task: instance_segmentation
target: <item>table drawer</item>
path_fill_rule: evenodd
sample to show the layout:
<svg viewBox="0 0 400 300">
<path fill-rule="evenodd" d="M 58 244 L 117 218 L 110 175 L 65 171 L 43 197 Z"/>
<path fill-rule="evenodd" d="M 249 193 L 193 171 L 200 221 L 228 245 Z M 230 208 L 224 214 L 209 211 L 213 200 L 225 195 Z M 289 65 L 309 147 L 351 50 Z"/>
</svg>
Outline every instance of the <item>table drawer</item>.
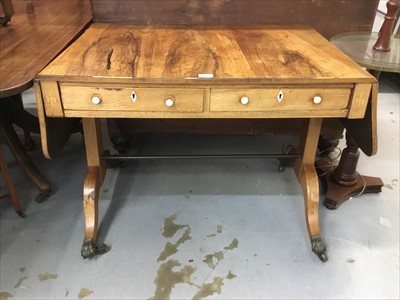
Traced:
<svg viewBox="0 0 400 300">
<path fill-rule="evenodd" d="M 348 108 L 351 92 L 351 88 L 322 88 L 318 89 L 314 88 L 287 88 L 279 89 L 272 88 L 270 89 L 212 89 L 211 94 L 210 111 L 221 112 L 237 112 L 241 111 L 258 112 L 279 110 L 290 111 L 307 111 L 340 110 Z"/>
<path fill-rule="evenodd" d="M 203 112 L 204 89 L 159 88 L 125 88 L 91 87 L 83 87 L 67 85 L 60 85 L 62 102 L 64 110 L 80 110 L 103 111 L 127 111 L 150 112 Z"/>
</svg>

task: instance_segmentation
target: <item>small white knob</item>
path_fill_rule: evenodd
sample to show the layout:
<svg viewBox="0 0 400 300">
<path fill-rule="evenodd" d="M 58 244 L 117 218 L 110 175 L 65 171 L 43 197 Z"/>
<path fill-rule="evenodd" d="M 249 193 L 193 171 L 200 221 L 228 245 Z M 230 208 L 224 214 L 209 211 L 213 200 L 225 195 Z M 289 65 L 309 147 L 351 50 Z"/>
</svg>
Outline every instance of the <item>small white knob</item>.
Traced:
<svg viewBox="0 0 400 300">
<path fill-rule="evenodd" d="M 314 104 L 318 104 L 322 102 L 322 97 L 320 96 L 314 96 L 313 101 Z"/>
<path fill-rule="evenodd" d="M 171 107 L 174 105 L 174 100 L 171 98 L 167 98 L 165 101 L 166 106 Z"/>
<path fill-rule="evenodd" d="M 91 100 L 93 104 L 100 104 L 101 100 L 100 97 L 96 96 L 93 96 Z"/>
<path fill-rule="evenodd" d="M 249 98 L 245 96 L 240 99 L 241 104 L 245 105 L 249 103 Z"/>
</svg>

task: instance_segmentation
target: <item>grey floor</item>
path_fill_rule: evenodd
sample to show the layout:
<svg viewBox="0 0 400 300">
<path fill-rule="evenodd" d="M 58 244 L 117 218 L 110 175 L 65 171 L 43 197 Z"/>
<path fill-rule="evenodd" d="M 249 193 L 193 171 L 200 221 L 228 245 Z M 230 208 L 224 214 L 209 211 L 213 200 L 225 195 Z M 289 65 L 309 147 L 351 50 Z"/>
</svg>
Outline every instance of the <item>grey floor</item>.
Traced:
<svg viewBox="0 0 400 300">
<path fill-rule="evenodd" d="M 43 173 L 53 184 L 54 192 L 46 203 L 39 204 L 33 201 L 38 192 L 26 178 L 4 144 L 0 144 L 7 155 L 13 179 L 27 218 L 23 220 L 16 215 L 5 194 L 4 182 L 0 182 L 1 206 L 0 214 L 1 252 L 1 299 L 145 299 L 154 298 L 191 299 L 399 299 L 399 90 L 395 83 L 399 77 L 382 76 L 380 88 L 378 117 L 379 153 L 371 158 L 361 154 L 358 171 L 363 174 L 380 176 L 385 184 L 381 193 L 364 195 L 343 204 L 338 210 L 331 211 L 320 205 L 321 234 L 327 245 L 329 260 L 323 264 L 311 251 L 305 223 L 302 191 L 291 168 L 278 173 L 278 161 L 271 159 L 134 161 L 127 163 L 126 167 L 109 170 L 100 194 L 100 225 L 99 240 L 111 246 L 111 252 L 90 260 L 81 259 L 80 252 L 83 236 L 82 188 L 85 171 L 84 149 L 81 134 L 75 134 L 64 149 L 63 156 L 51 161 L 44 158 L 40 150 L 29 153 Z M 276 137 L 195 136 L 187 135 L 164 136 L 153 135 L 144 137 L 146 151 L 159 150 L 177 153 L 224 151 L 238 152 L 279 150 L 290 138 Z M 32 90 L 23 95 L 27 106 L 34 110 Z M 39 136 L 34 137 L 40 147 Z"/>
</svg>

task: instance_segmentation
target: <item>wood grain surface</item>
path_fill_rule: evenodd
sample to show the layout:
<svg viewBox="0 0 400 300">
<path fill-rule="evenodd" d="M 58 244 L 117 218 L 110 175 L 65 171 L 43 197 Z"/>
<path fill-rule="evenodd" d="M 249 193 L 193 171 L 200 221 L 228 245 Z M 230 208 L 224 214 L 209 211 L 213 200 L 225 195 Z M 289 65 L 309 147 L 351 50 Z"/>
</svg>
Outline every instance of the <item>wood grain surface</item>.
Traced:
<svg viewBox="0 0 400 300">
<path fill-rule="evenodd" d="M 90 0 L 34 0 L 34 13 L 26 13 L 25 1 L 13 1 L 15 14 L 7 26 L 0 26 L 0 98 L 17 94 L 32 86 L 34 77 L 54 58 L 71 43 L 74 39 L 91 21 L 91 9 Z"/>
<path fill-rule="evenodd" d="M 374 78 L 311 28 L 302 26 L 267 26 L 238 29 L 215 27 L 201 28 L 121 25 L 99 23 L 93 25 L 70 47 L 41 72 L 40 78 L 45 79 L 64 78 L 81 82 L 91 80 L 124 83 L 122 82 L 150 83 L 192 83 L 223 84 L 228 78 L 231 85 L 237 79 L 241 82 L 285 82 L 296 83 L 355 82 L 375 82 Z M 199 79 L 198 74 L 212 74 L 213 79 Z"/>
</svg>

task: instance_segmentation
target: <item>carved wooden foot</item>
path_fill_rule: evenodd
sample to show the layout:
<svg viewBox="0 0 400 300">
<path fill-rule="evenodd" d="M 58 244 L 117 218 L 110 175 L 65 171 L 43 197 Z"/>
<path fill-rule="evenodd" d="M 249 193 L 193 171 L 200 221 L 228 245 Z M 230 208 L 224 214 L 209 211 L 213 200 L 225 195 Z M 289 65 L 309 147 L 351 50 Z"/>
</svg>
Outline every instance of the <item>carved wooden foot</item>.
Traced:
<svg viewBox="0 0 400 300">
<path fill-rule="evenodd" d="M 99 190 L 101 183 L 101 178 L 100 167 L 88 167 L 84 183 L 83 201 L 85 220 L 85 238 L 82 247 L 81 252 L 82 258 L 88 258 L 92 257 L 97 254 L 101 254 L 105 253 L 109 251 L 109 247 L 103 244 L 95 245 L 96 240 L 97 236 L 98 226 L 98 206 Z"/>
</svg>

